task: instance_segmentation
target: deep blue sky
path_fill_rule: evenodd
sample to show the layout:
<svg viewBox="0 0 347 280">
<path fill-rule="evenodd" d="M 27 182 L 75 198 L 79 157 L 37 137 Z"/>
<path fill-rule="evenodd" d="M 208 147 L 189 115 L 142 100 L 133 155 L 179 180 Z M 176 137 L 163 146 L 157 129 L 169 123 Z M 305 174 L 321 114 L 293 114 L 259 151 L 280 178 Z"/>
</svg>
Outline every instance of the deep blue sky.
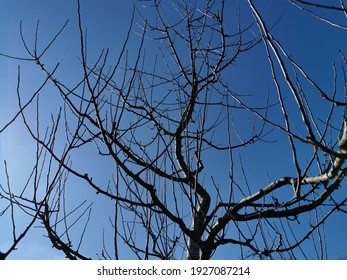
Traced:
<svg viewBox="0 0 347 280">
<path fill-rule="evenodd" d="M 39 45 L 44 46 L 56 31 L 70 18 L 69 24 L 63 34 L 45 56 L 46 63 L 54 65 L 57 61 L 62 63 L 58 74 L 69 83 L 74 84 L 74 74 L 80 71 L 78 59 L 79 53 L 77 21 L 77 4 L 70 0 L 62 0 L 46 1 L 42 0 L 24 1 L 9 0 L 0 2 L 0 52 L 22 57 L 26 54 L 19 37 L 19 24 L 22 19 L 24 34 L 32 44 L 37 20 L 40 20 Z M 292 55 L 320 84 L 324 89 L 330 89 L 332 85 L 332 62 L 337 61 L 339 48 L 345 53 L 347 46 L 347 33 L 323 23 L 303 13 L 284 0 L 254 1 L 269 27 L 273 25 L 272 32 Z M 88 28 L 88 48 L 91 61 L 102 48 L 109 48 L 115 57 L 121 47 L 129 24 L 133 1 L 89 1 L 82 1 L 83 24 Z M 22 92 L 29 95 L 33 88 L 39 86 L 44 77 L 38 72 L 33 64 L 17 62 L 0 57 L 0 127 L 12 117 L 17 105 L 15 95 L 17 76 L 17 65 L 21 63 L 22 77 Z M 25 156 L 34 146 L 26 141 L 22 125 L 18 122 L 0 137 L 0 164 L 6 159 L 13 177 L 12 183 L 22 182 L 29 172 L 28 167 L 32 162 L 32 158 Z M 241 57 L 230 71 L 235 78 L 235 89 L 244 94 L 266 89 L 270 81 L 263 83 L 269 77 L 263 69 L 268 69 L 266 57 L 263 49 L 258 48 Z M 260 164 L 262 158 L 275 159 L 282 148 L 280 142 L 273 145 L 273 155 L 267 151 L 250 149 L 250 157 L 244 159 L 250 174 L 249 182 L 264 186 L 267 182 L 267 176 L 258 177 L 268 171 L 271 178 L 294 175 L 285 173 L 288 169 L 285 159 L 270 170 Z M 29 236 L 20 244 L 18 253 L 11 254 L 10 258 L 28 259 L 43 258 L 54 259 L 63 257 L 60 253 L 50 249 L 50 246 L 38 229 L 31 232 Z M 336 215 L 325 226 L 328 237 L 329 257 L 335 259 L 347 255 L 347 244 L 341 241 L 347 234 L 347 218 L 342 215 Z M 241 20 L 246 27 L 253 19 L 250 10 L 241 4 Z M 0 219 L 0 250 L 7 247 L 2 237 L 2 233 L 6 228 L 10 229 L 5 220 Z M 81 168 L 91 168 L 84 159 L 80 159 Z M 55 106 L 47 101 L 47 112 Z M 223 258 L 223 250 L 215 258 Z M 4 180 L 0 177 L 0 183 L 5 184 Z M 89 243 L 93 247 L 92 236 Z M 139 6 L 146 14 L 146 9 Z M 216 174 L 221 171 L 217 167 Z M 96 212 L 104 210 L 96 208 Z M 292 160 L 289 155 L 286 160 Z M 108 169 L 103 164 L 102 169 Z M 93 228 L 99 228 L 94 223 Z"/>
</svg>

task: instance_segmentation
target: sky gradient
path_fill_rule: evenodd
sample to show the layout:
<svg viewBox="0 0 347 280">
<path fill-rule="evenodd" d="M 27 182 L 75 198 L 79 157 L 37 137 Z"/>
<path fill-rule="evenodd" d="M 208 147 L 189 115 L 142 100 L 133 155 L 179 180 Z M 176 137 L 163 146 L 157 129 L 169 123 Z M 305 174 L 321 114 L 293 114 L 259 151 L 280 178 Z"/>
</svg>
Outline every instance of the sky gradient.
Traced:
<svg viewBox="0 0 347 280">
<path fill-rule="evenodd" d="M 66 29 L 44 56 L 45 63 L 51 67 L 60 63 L 57 75 L 69 85 L 76 83 L 81 72 L 79 58 L 80 56 L 76 1 L 64 0 L 55 0 L 49 1 L 36 0 L 32 1 L 0 1 L 0 53 L 21 57 L 27 56 L 20 38 L 19 27 L 22 22 L 24 36 L 32 47 L 34 43 L 35 29 L 39 19 L 39 49 L 44 47 L 61 27 L 69 20 Z M 347 53 L 347 32 L 322 22 L 296 8 L 287 1 L 269 0 L 264 1 L 258 0 L 255 4 L 274 36 L 291 55 L 327 92 L 331 92 L 333 85 L 333 62 L 339 62 L 339 51 Z M 121 49 L 130 21 L 133 4 L 129 1 L 87 1 L 81 1 L 82 23 L 88 30 L 88 59 L 94 62 L 102 49 L 109 48 L 111 60 L 116 58 Z M 283 151 L 289 148 L 285 138 L 274 134 L 269 134 L 266 139 L 272 146 L 271 150 L 251 146 L 243 159 L 243 165 L 247 167 L 248 183 L 254 185 L 265 186 L 269 180 L 285 176 L 295 176 L 290 151 Z M 0 136 L 0 184 L 6 185 L 3 162 L 6 160 L 11 178 L 12 185 L 22 187 L 31 171 L 35 147 L 21 121 L 17 121 Z M 35 64 L 0 57 L 0 128 L 12 118 L 18 108 L 16 96 L 17 74 L 19 63 L 21 71 L 21 90 L 24 100 L 38 88 L 45 78 L 37 69 Z M 265 105 L 256 96 L 273 90 L 266 54 L 263 47 L 259 46 L 241 56 L 229 70 L 233 83 L 232 88 L 242 95 L 250 95 L 255 106 Z M 84 189 L 80 182 L 72 179 L 71 184 L 76 184 L 69 194 L 82 202 L 84 198 L 93 197 L 93 216 L 98 217 L 90 227 L 96 232 L 87 236 L 83 248 L 91 258 L 99 258 L 95 254 L 100 248 L 100 238 L 103 226 L 110 218 L 103 213 L 114 210 L 103 197 L 95 197 L 93 192 L 85 192 L 83 198 L 79 196 Z M 52 248 L 38 224 L 18 246 L 18 251 L 10 255 L 9 259 L 64 259 L 63 255 Z M 328 258 L 333 259 L 345 258 L 347 254 L 347 244 L 344 240 L 347 235 L 347 219 L 343 213 L 335 213 L 324 225 L 327 238 Z M 93 179 L 107 184 L 108 179 L 103 176 L 113 172 L 111 164 L 107 165 L 107 160 L 86 154 L 73 160 L 81 170 L 94 170 L 100 176 Z M 57 110 L 54 88 L 48 86 L 41 101 L 44 105 L 43 112 L 48 124 L 50 113 Z M 11 229 L 9 219 L 0 219 L 0 250 L 6 247 L 6 238 L 11 239 L 11 233 L 3 233 Z M 240 1 L 240 17 L 243 28 L 247 26 L 253 21 L 252 14 L 246 2 Z M 215 259 L 229 259 L 238 258 L 238 252 L 233 253 L 228 246 L 217 251 Z M 214 162 L 209 162 L 208 167 L 217 178 L 225 173 L 225 169 Z M 136 32 L 142 30 L 135 25 L 132 35 L 129 53 L 136 49 L 139 41 Z M 152 17 L 145 1 L 135 2 L 138 8 L 145 16 Z M 252 125 L 252 119 L 245 119 L 240 124 L 239 131 L 245 135 L 250 132 L 246 128 Z M 146 46 L 151 52 L 157 48 L 157 41 L 147 41 Z M 27 111 L 27 117 L 35 116 L 35 109 L 30 107 Z M 303 162 L 311 151 L 300 150 Z M 318 100 L 313 111 L 319 112 L 322 104 Z M 316 258 L 314 252 L 307 252 L 308 258 Z M 272 164 L 266 165 L 262 164 L 265 157 Z M 18 213 L 18 221 L 27 219 Z M 124 253 L 125 258 L 136 258 Z M 257 32 L 257 26 L 251 26 Z M 337 90 L 343 90 L 342 84 Z M 243 117 L 240 112 L 239 118 Z M 240 171 L 240 167 L 235 168 Z"/>
</svg>

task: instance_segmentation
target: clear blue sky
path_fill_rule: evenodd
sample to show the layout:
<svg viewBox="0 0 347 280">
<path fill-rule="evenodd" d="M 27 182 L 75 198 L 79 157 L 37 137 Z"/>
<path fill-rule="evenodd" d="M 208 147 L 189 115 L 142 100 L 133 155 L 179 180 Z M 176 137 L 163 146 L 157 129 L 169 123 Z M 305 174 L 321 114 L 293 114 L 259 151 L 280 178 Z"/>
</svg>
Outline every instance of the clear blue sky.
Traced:
<svg viewBox="0 0 347 280">
<path fill-rule="evenodd" d="M 32 45 L 37 21 L 40 20 L 39 45 L 44 46 L 68 18 L 69 23 L 63 34 L 45 56 L 46 63 L 52 65 L 60 61 L 59 76 L 72 85 L 76 79 L 73 75 L 79 71 L 79 48 L 77 18 L 77 4 L 71 0 L 39 0 L 27 1 L 9 0 L 0 2 L 0 52 L 18 56 L 25 56 L 25 50 L 20 42 L 19 25 L 22 19 L 25 36 Z M 254 1 L 269 27 L 274 24 L 272 32 L 292 55 L 320 84 L 325 89 L 332 89 L 332 62 L 338 60 L 338 50 L 347 51 L 347 33 L 323 23 L 303 13 L 284 0 L 260 0 Z M 98 1 L 82 0 L 82 9 L 83 23 L 88 29 L 88 40 L 89 60 L 94 60 L 102 48 L 109 48 L 114 58 L 120 49 L 129 24 L 133 1 Z M 34 64 L 19 62 L 0 57 L 0 127 L 10 119 L 17 108 L 16 98 L 17 64 L 21 63 L 22 79 L 22 91 L 24 98 L 29 96 L 32 91 L 40 85 L 44 77 L 36 68 Z M 33 143 L 26 141 L 28 135 L 23 132 L 23 125 L 17 121 L 6 133 L 0 135 L 0 183 L 5 184 L 3 169 L 3 160 L 7 160 L 13 186 L 21 186 L 30 172 L 34 147 Z M 234 77 L 234 89 L 243 94 L 253 94 L 258 91 L 266 92 L 271 82 L 268 70 L 267 61 L 263 48 L 256 48 L 240 58 L 230 70 L 230 74 Z M 244 164 L 247 168 L 249 176 L 249 183 L 263 187 L 268 183 L 268 172 L 271 179 L 294 175 L 290 152 L 279 161 L 278 154 L 283 148 L 281 142 L 273 143 L 272 154 L 267 150 L 249 150 L 249 154 L 244 159 Z M 36 228 L 31 231 L 27 238 L 18 245 L 18 252 L 11 254 L 9 259 L 33 259 L 40 258 L 54 259 L 65 258 L 58 252 L 53 250 L 40 229 Z M 329 258 L 336 259 L 347 255 L 347 243 L 344 239 L 347 235 L 347 218 L 341 214 L 336 214 L 325 225 L 329 250 Z M 96 198 L 93 215 L 103 217 L 96 220 L 91 226 L 96 232 L 95 236 L 89 236 L 86 243 L 91 248 L 85 248 L 88 256 L 95 258 L 92 252 L 96 252 L 100 245 L 95 242 L 99 237 L 103 222 L 107 222 L 107 215 L 101 215 L 108 209 L 99 205 L 108 205 L 102 198 Z M 105 162 L 97 162 L 88 158 L 79 158 L 74 161 L 79 162 L 81 169 L 100 168 L 100 174 L 111 171 Z M 3 235 L 11 240 L 11 235 L 2 233 L 11 228 L 8 220 L 0 218 L 0 250 L 7 247 Z M 241 20 L 246 27 L 252 20 L 251 11 L 242 3 L 241 8 Z M 214 257 L 219 258 L 236 258 L 238 254 L 232 255 L 228 248 L 222 250 Z M 55 109 L 54 99 L 47 99 L 47 113 Z M 211 167 L 216 176 L 224 171 L 213 163 Z M 262 165 L 264 157 L 277 163 L 273 166 Z M 72 194 L 79 198 L 80 191 L 77 186 Z M 139 4 L 139 8 L 146 14 L 146 8 Z M 101 175 L 97 180 L 104 180 Z M 26 218 L 19 216 L 19 221 Z M 287 159 L 291 164 L 288 168 Z M 270 135 L 268 140 L 274 140 Z"/>
</svg>

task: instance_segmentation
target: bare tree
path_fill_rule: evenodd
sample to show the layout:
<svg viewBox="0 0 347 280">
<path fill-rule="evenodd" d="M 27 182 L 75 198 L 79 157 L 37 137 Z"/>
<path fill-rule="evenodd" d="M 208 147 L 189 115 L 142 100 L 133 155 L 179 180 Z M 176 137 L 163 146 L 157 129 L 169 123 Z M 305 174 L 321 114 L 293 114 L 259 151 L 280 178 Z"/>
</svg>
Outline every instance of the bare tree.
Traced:
<svg viewBox="0 0 347 280">
<path fill-rule="evenodd" d="M 140 259 L 158 258 L 163 259 L 185 258 L 192 259 L 210 259 L 219 248 L 229 245 L 240 248 L 240 258 L 307 258 L 303 244 L 311 241 L 318 258 L 326 258 L 324 221 L 336 211 L 345 211 L 347 196 L 341 185 L 346 173 L 345 161 L 347 152 L 346 92 L 340 93 L 336 91 L 339 81 L 335 64 L 332 93 L 326 93 L 275 38 L 253 2 L 248 0 L 248 7 L 253 16 L 253 22 L 243 24 L 239 11 L 239 4 L 231 1 L 178 1 L 148 1 L 152 17 L 145 17 L 140 8 L 135 6 L 127 35 L 116 59 L 112 58 L 109 49 L 102 50 L 97 58 L 87 56 L 88 42 L 79 0 L 77 4 L 81 71 L 78 83 L 72 84 L 59 78 L 60 64 L 46 66 L 46 54 L 64 30 L 67 22 L 46 47 L 38 49 L 39 31 L 37 26 L 33 48 L 29 46 L 21 29 L 20 33 L 28 57 L 1 54 L 8 58 L 36 64 L 46 77 L 41 87 L 34 92 L 29 100 L 24 102 L 21 93 L 21 72 L 18 68 L 17 97 L 20 111 L 0 132 L 5 133 L 5 129 L 20 118 L 36 145 L 36 162 L 26 184 L 18 194 L 13 194 L 7 175 L 7 187 L 1 187 L 0 198 L 8 202 L 2 213 L 15 218 L 12 208 L 17 208 L 29 216 L 28 226 L 18 238 L 16 231 L 16 223 L 13 218 L 13 246 L 0 256 L 5 259 L 35 222 L 45 229 L 52 245 L 71 259 L 86 259 L 92 257 L 83 252 L 84 239 L 93 234 L 90 224 L 101 217 L 92 215 L 95 203 L 106 203 L 104 215 L 110 219 L 100 239 L 102 243 L 100 258 L 121 258 L 121 244 L 125 244 Z M 273 84 L 268 93 L 258 92 L 250 96 L 239 93 L 233 89 L 232 69 L 237 60 L 257 49 L 262 49 L 267 58 Z M 270 153 L 274 146 L 273 139 L 280 141 L 282 154 L 273 165 L 292 160 L 292 166 L 285 177 L 263 174 L 264 178 L 253 180 L 246 164 L 248 156 L 257 157 L 257 151 L 265 149 Z M 54 98 L 59 106 L 48 122 L 42 116 L 42 100 L 48 82 L 55 87 Z M 101 180 L 95 169 L 79 166 L 78 161 L 86 156 L 111 168 L 102 175 L 107 180 Z M 88 199 L 79 201 L 68 197 L 74 185 L 72 181 L 82 185 Z M 27 116 L 27 107 L 36 107 L 35 120 Z M 343 74 L 346 66 L 344 55 L 340 53 L 340 64 Z M 95 198 L 90 198 L 90 190 L 94 190 Z M 265 167 L 269 158 L 262 158 Z M 137 49 L 132 43 L 137 38 Z M 341 82 L 347 83 L 344 75 Z"/>
</svg>

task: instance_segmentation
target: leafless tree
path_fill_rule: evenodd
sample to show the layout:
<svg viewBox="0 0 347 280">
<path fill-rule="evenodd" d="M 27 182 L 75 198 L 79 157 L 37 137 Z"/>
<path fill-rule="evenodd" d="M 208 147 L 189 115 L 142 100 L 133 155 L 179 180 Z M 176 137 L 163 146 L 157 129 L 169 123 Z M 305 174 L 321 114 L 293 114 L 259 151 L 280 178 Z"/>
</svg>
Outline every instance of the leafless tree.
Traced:
<svg viewBox="0 0 347 280">
<path fill-rule="evenodd" d="M 46 79 L 26 102 L 21 93 L 21 71 L 18 67 L 17 95 L 19 111 L 9 123 L 1 128 L 0 134 L 20 119 L 36 145 L 36 161 L 26 183 L 18 194 L 13 192 L 6 166 L 6 187 L 1 187 L 0 198 L 8 204 L 0 213 L 12 217 L 13 245 L 0 255 L 4 259 L 17 247 L 19 242 L 36 223 L 44 228 L 53 247 L 64 252 L 68 259 L 87 259 L 92 257 L 83 251 L 87 236 L 95 234 L 91 225 L 101 217 L 92 213 L 98 203 L 104 208 L 103 215 L 110 219 L 99 239 L 102 244 L 100 259 L 122 259 L 123 243 L 140 259 L 210 259 L 221 247 L 240 248 L 240 258 L 307 258 L 303 244 L 310 242 L 319 258 L 326 258 L 324 222 L 337 211 L 345 212 L 347 196 L 341 185 L 346 174 L 345 162 L 347 151 L 346 91 L 337 92 L 338 82 L 346 83 L 344 54 L 340 53 L 341 79 L 334 63 L 333 91 L 327 94 L 273 35 L 253 1 L 248 0 L 248 8 L 254 17 L 249 23 L 242 22 L 237 1 L 192 1 L 186 0 L 158 1 L 146 1 L 152 17 L 146 17 L 140 7 L 134 6 L 130 25 L 123 45 L 115 60 L 109 49 L 102 50 L 97 57 L 89 58 L 87 34 L 79 0 L 77 4 L 81 71 L 73 79 L 80 79 L 74 84 L 59 75 L 60 64 L 45 63 L 47 52 L 64 32 L 67 22 L 44 48 L 38 49 L 39 28 L 35 31 L 34 47 L 29 47 L 21 27 L 20 35 L 27 52 L 27 58 L 5 53 L 1 56 L 25 63 L 35 63 Z M 267 59 L 272 82 L 268 92 L 258 92 L 247 95 L 237 92 L 233 86 L 233 70 L 237 61 L 257 48 L 262 50 Z M 291 166 L 286 177 L 263 173 L 263 178 L 254 178 L 246 163 L 251 156 L 262 163 L 261 170 L 269 164 Z M 42 109 L 48 84 L 54 87 L 48 91 L 57 106 L 50 120 L 44 119 Z M 17 233 L 14 208 L 26 214 L 29 219 L 21 234 Z M 275 140 L 281 144 L 281 156 L 256 158 L 260 150 L 274 151 Z M 80 165 L 79 158 L 102 163 L 106 169 L 101 178 L 96 168 Z M 81 197 L 69 196 L 78 183 Z M 35 108 L 35 119 L 27 116 L 28 107 Z M 303 1 L 289 1 L 299 6 Z"/>
</svg>

